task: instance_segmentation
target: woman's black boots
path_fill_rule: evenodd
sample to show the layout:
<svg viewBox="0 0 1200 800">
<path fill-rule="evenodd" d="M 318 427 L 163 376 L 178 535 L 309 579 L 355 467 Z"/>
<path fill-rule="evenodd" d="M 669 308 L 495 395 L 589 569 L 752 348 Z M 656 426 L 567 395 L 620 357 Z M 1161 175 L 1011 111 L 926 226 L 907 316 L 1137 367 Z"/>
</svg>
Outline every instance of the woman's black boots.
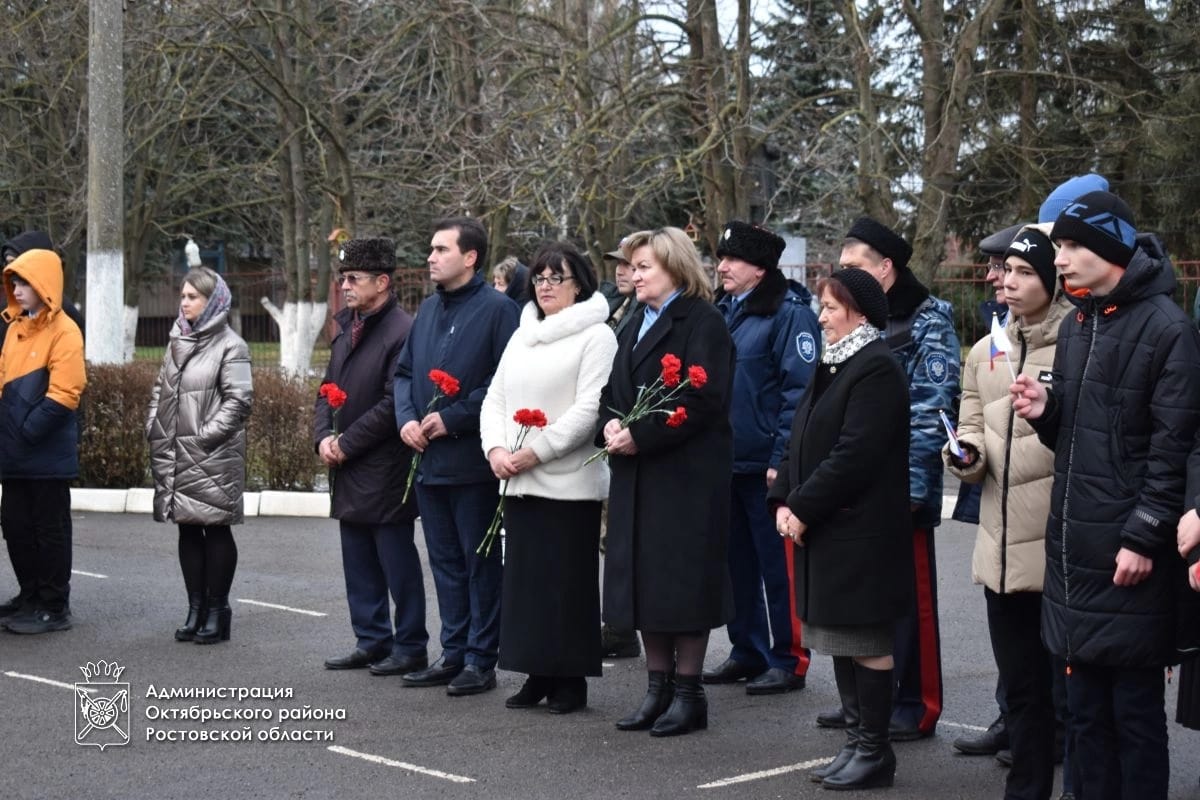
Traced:
<svg viewBox="0 0 1200 800">
<path fill-rule="evenodd" d="M 671 676 L 662 671 L 649 671 L 648 676 L 648 689 L 640 707 L 632 714 L 615 722 L 619 730 L 642 730 L 649 729 L 671 704 L 674 697 L 674 685 Z"/>
<path fill-rule="evenodd" d="M 192 641 L 197 631 L 204 625 L 207 612 L 204 594 L 200 592 L 189 592 L 189 608 L 187 617 L 183 626 L 177 629 L 174 634 L 175 641 L 183 642 Z"/>
<path fill-rule="evenodd" d="M 193 641 L 198 644 L 208 644 L 230 640 L 231 614 L 231 609 L 228 603 L 228 595 L 219 597 L 213 596 L 208 597 L 208 611 L 207 616 L 202 627 L 195 632 Z"/>
<path fill-rule="evenodd" d="M 893 670 L 873 670 L 855 662 L 854 668 L 860 718 L 858 740 L 854 754 L 842 768 L 826 777 L 822 783 L 822 788 L 836 790 L 857 790 L 893 786 L 896 760 L 890 744 L 889 727 L 892 708 Z"/>
<path fill-rule="evenodd" d="M 707 728 L 707 702 L 704 690 L 701 684 L 699 675 L 677 675 L 674 699 L 666 712 L 655 721 L 650 731 L 650 736 L 659 737 L 680 735 Z"/>
<path fill-rule="evenodd" d="M 845 745 L 830 764 L 814 770 L 810 773 L 810 780 L 819 783 L 838 771 L 848 763 L 856 752 L 859 736 L 860 712 L 856 677 L 853 658 L 844 656 L 835 656 L 833 660 L 835 678 L 842 705 L 843 715 L 847 724 L 846 730 L 847 740 Z"/>
</svg>

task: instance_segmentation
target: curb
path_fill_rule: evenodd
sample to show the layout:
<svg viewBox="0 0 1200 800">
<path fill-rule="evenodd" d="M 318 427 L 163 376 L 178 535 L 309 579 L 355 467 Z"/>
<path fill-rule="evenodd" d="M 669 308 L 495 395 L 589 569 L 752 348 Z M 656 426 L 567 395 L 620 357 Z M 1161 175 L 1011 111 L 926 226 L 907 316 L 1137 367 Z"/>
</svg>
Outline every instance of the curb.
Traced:
<svg viewBox="0 0 1200 800">
<path fill-rule="evenodd" d="M 328 494 L 321 492 L 300 492 L 265 491 L 244 493 L 244 513 L 246 517 L 267 516 L 310 518 L 329 518 L 330 504 Z M 71 488 L 71 510 L 104 513 L 123 513 L 152 514 L 153 490 L 148 488 L 114 489 Z M 943 495 L 941 519 L 949 519 L 956 503 L 957 495 Z"/>
<path fill-rule="evenodd" d="M 315 492 L 264 491 L 243 493 L 245 517 L 267 516 L 329 518 L 330 502 L 327 494 Z M 152 514 L 153 490 L 148 488 L 116 489 L 71 488 L 71 510 L 76 511 L 86 511 L 102 513 L 127 513 Z"/>
</svg>

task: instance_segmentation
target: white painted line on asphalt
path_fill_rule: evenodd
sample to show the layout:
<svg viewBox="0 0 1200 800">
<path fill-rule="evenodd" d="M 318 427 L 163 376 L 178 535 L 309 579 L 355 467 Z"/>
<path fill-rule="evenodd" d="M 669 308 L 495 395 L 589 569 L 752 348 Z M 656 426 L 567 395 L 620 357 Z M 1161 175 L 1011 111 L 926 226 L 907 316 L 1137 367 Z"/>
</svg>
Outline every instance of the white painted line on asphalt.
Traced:
<svg viewBox="0 0 1200 800">
<path fill-rule="evenodd" d="M 390 759 L 380 756 L 360 752 L 339 746 L 330 746 L 326 749 L 335 753 L 357 758 L 373 763 L 397 768 L 446 780 L 457 783 L 468 783 L 475 782 L 474 778 L 465 777 Z"/>
<path fill-rule="evenodd" d="M 757 772 L 744 774 L 699 785 L 697 788 L 702 789 L 721 788 L 727 786 L 763 779 L 798 771 L 811 769 L 831 763 L 835 758 L 827 757 L 807 761 L 795 764 Z"/>
<path fill-rule="evenodd" d="M 37 676 L 9 671 L 2 673 L 9 677 L 17 678 L 71 690 L 76 690 L 76 685 L 57 681 Z M 99 690 L 87 688 L 82 690 L 90 693 L 94 693 Z"/>
<path fill-rule="evenodd" d="M 611 668 L 615 667 L 615 664 L 613 663 L 606 662 L 602 662 L 602 668 Z"/>
<path fill-rule="evenodd" d="M 240 598 L 236 598 L 237 602 L 291 612 L 310 616 L 323 617 L 327 616 L 327 613 L 302 609 L 276 604 L 248 599 Z"/>
<path fill-rule="evenodd" d="M 72 569 L 71 572 L 73 574 L 89 577 L 101 579 L 107 579 L 109 576 L 101 574 Z"/>
<path fill-rule="evenodd" d="M 984 732 L 988 730 L 988 727 L 941 720 L 938 724 L 975 731 Z"/>
</svg>

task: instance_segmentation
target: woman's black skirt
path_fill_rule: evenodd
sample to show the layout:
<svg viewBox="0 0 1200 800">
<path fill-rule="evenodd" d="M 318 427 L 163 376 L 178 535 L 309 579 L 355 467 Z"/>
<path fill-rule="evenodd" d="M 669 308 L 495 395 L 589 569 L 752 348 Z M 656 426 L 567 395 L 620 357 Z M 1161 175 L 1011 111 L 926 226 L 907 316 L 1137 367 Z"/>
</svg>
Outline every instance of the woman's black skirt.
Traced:
<svg viewBox="0 0 1200 800">
<path fill-rule="evenodd" d="M 601 508 L 600 501 L 563 501 L 532 497 L 506 499 L 504 522 L 506 535 L 500 641 L 499 666 L 507 670 L 545 676 L 601 676 L 599 573 L 599 536 Z"/>
</svg>

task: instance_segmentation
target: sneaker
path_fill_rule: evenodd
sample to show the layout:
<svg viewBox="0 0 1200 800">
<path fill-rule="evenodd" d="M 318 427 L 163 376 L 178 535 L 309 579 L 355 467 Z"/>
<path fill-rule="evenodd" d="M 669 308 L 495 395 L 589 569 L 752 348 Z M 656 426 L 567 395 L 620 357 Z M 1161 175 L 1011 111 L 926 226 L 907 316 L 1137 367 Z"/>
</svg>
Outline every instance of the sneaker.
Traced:
<svg viewBox="0 0 1200 800">
<path fill-rule="evenodd" d="M 30 600 L 24 595 L 20 593 L 0 605 L 0 620 L 11 617 L 22 612 L 30 608 Z"/>
<path fill-rule="evenodd" d="M 69 630 L 72 626 L 71 616 L 69 611 L 54 612 L 39 608 L 25 614 L 19 614 L 6 620 L 3 624 L 5 629 L 12 633 L 21 634 L 39 634 L 57 631 Z"/>
</svg>

